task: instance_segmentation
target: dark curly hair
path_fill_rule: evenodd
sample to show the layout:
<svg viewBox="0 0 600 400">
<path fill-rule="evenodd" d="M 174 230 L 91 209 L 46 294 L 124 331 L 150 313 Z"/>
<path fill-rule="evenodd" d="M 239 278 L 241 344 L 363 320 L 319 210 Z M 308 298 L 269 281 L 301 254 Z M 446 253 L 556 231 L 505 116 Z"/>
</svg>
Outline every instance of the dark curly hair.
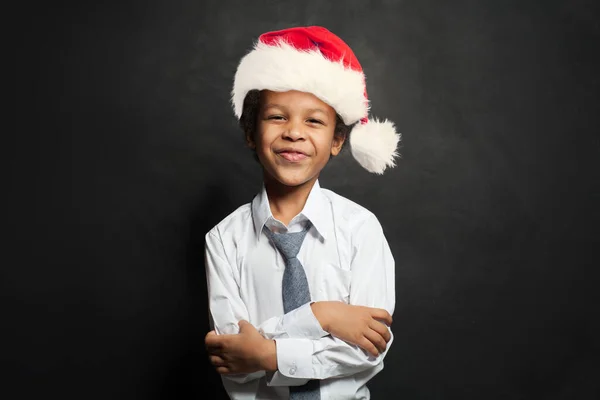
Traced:
<svg viewBox="0 0 600 400">
<path fill-rule="evenodd" d="M 260 91 L 255 89 L 248 92 L 244 100 L 242 114 L 239 120 L 239 125 L 244 132 L 245 138 L 250 137 L 254 137 L 257 127 L 258 115 L 260 108 Z M 334 133 L 338 138 L 343 138 L 344 140 L 341 151 L 345 149 L 348 142 L 348 138 L 354 125 L 346 125 L 343 121 L 339 114 L 336 113 L 336 123 Z M 258 157 L 254 149 L 254 157 L 258 162 Z"/>
</svg>

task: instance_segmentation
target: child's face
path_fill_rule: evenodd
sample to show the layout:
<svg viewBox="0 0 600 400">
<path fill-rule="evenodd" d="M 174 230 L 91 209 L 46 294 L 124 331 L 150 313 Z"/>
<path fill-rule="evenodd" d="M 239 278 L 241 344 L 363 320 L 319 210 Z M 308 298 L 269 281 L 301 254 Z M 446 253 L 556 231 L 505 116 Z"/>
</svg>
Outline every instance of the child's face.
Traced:
<svg viewBox="0 0 600 400">
<path fill-rule="evenodd" d="M 331 156 L 336 156 L 340 151 L 344 140 L 335 136 L 336 114 L 334 109 L 310 93 L 296 91 L 278 92 L 263 90 L 261 94 L 260 104 L 257 120 L 257 131 L 254 138 L 248 137 L 248 144 L 256 150 L 259 160 L 263 167 L 267 178 L 271 178 L 286 186 L 298 186 L 317 178 Z"/>
</svg>

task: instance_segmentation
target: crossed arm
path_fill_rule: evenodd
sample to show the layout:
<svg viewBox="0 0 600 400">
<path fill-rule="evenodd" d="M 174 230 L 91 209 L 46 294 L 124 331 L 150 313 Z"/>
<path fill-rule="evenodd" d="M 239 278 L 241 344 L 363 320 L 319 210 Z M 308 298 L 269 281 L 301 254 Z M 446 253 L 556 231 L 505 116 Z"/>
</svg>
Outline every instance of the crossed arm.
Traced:
<svg viewBox="0 0 600 400">
<path fill-rule="evenodd" d="M 311 303 L 312 310 L 323 330 L 344 341 L 360 347 L 375 357 L 384 352 L 392 335 L 388 329 L 392 322 L 392 317 L 386 310 L 361 306 L 355 306 L 333 301 Z M 211 362 L 219 374 L 245 374 L 264 370 L 272 373 L 278 369 L 276 344 L 276 340 L 263 337 L 257 329 L 247 321 L 243 320 L 239 322 L 239 334 L 219 335 L 213 330 L 206 335 L 205 342 Z"/>
<path fill-rule="evenodd" d="M 379 365 L 393 337 L 389 329 L 395 301 L 394 290 L 394 262 L 378 221 L 373 217 L 365 223 L 367 229 L 357 229 L 353 246 L 351 287 L 349 304 L 338 302 L 318 302 L 305 305 L 285 315 L 272 318 L 255 327 L 248 323 L 249 314 L 238 292 L 230 289 L 237 287 L 236 269 L 228 262 L 219 234 L 214 232 L 208 234 L 206 240 L 207 273 L 209 292 L 211 296 L 211 315 L 216 331 L 210 332 L 205 339 L 210 358 L 217 371 L 229 379 L 239 383 L 259 378 L 270 371 L 268 382 L 272 385 L 300 385 L 308 379 L 322 379 L 352 375 Z M 292 365 L 295 372 L 291 373 Z"/>
</svg>

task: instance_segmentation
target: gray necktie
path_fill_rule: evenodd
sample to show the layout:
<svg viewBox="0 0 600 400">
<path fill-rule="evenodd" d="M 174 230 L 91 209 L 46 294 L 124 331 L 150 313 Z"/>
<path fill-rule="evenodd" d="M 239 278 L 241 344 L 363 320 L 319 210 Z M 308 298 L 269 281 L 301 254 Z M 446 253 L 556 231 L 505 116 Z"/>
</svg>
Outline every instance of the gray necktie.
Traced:
<svg viewBox="0 0 600 400">
<path fill-rule="evenodd" d="M 306 275 L 304 269 L 297 256 L 306 235 L 311 226 L 309 222 L 302 232 L 281 234 L 274 233 L 265 227 L 265 232 L 282 255 L 285 261 L 285 269 L 282 282 L 282 295 L 284 308 L 284 312 L 287 313 L 311 301 L 309 287 Z M 320 386 L 318 380 L 311 380 L 303 386 L 290 386 L 290 400 L 320 400 Z"/>
</svg>

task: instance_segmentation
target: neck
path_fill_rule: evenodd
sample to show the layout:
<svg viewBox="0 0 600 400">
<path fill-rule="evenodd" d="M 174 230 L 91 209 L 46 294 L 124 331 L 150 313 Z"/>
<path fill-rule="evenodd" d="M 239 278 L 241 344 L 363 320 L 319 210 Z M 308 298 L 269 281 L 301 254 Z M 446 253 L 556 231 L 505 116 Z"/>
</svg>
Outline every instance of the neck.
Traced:
<svg viewBox="0 0 600 400">
<path fill-rule="evenodd" d="M 282 222 L 287 226 L 293 218 L 301 212 L 305 205 L 308 197 L 318 177 L 318 176 L 298 186 L 287 186 L 282 184 L 274 179 L 265 179 L 265 186 L 269 201 L 270 208 L 274 218 Z"/>
</svg>

